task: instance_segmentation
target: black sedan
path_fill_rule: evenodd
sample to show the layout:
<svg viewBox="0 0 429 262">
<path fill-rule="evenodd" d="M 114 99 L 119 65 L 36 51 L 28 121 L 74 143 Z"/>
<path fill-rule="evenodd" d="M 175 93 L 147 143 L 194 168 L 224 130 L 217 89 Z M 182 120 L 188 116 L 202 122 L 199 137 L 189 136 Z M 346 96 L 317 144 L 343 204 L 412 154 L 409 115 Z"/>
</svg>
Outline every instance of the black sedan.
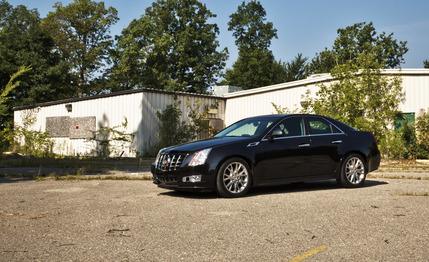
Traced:
<svg viewBox="0 0 429 262">
<path fill-rule="evenodd" d="M 380 153 L 373 135 L 368 132 L 358 131 L 338 121 L 324 116 L 303 114 L 291 115 L 270 115 L 247 118 L 232 124 L 218 133 L 213 138 L 161 149 L 151 167 L 154 183 L 160 187 L 176 190 L 215 190 L 223 197 L 237 197 L 245 195 L 252 187 L 320 180 L 335 179 L 342 185 L 348 187 L 358 187 L 364 184 L 367 173 L 377 169 L 380 162 Z"/>
</svg>

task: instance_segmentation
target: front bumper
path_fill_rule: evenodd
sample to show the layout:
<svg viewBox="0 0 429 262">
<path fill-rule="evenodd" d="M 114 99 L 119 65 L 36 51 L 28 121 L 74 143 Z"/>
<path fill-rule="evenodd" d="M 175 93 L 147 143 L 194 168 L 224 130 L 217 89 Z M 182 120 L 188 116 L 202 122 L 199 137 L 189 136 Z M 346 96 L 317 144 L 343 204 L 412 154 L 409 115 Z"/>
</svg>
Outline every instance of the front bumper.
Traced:
<svg viewBox="0 0 429 262">
<path fill-rule="evenodd" d="M 151 172 L 153 176 L 153 183 L 157 185 L 162 188 L 177 190 L 204 191 L 213 191 L 215 184 L 215 176 L 210 173 L 207 166 L 205 165 L 193 167 L 181 167 L 176 170 L 172 171 L 162 171 L 158 169 L 152 164 L 151 168 Z M 201 182 L 182 182 L 183 177 L 191 176 L 194 175 L 201 175 Z"/>
</svg>

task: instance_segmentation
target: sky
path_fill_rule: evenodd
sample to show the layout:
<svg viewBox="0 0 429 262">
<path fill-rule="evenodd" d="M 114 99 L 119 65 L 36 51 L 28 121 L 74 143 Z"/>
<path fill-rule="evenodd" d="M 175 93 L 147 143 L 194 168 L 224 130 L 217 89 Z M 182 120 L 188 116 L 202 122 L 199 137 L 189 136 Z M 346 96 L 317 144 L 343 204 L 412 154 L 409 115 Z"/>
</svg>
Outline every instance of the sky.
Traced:
<svg viewBox="0 0 429 262">
<path fill-rule="evenodd" d="M 305 56 L 311 58 L 326 47 L 331 47 L 336 36 L 337 29 L 359 22 L 373 22 L 377 32 L 393 33 L 396 39 L 403 41 L 407 41 L 409 50 L 405 57 L 403 68 L 423 68 L 423 60 L 429 59 L 429 0 L 421 0 L 408 1 L 402 0 L 331 0 L 327 1 L 313 0 L 260 0 L 267 13 L 267 20 L 272 22 L 277 30 L 278 38 L 273 40 L 271 48 L 276 58 L 283 61 L 290 61 L 296 54 L 301 53 Z M 232 34 L 227 28 L 230 14 L 234 12 L 242 0 L 201 0 L 217 17 L 209 21 L 216 23 L 220 29 L 219 40 L 221 48 L 227 47 L 230 55 L 226 67 L 231 67 L 238 55 Z M 153 1 L 141 0 L 105 0 L 106 5 L 114 7 L 118 10 L 120 21 L 111 28 L 112 35 L 117 35 L 134 19 L 142 16 L 146 8 L 150 6 Z M 52 10 L 53 4 L 59 0 L 9 0 L 12 5 L 22 4 L 28 7 L 37 9 L 42 17 Z M 59 1 L 66 5 L 69 0 Z"/>
</svg>

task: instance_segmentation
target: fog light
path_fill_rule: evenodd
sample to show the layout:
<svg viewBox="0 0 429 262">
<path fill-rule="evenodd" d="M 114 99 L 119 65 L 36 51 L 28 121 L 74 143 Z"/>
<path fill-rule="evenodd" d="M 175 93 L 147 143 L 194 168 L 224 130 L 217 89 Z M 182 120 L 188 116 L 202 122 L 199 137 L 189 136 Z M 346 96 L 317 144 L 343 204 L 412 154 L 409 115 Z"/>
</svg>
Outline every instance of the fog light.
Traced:
<svg viewBox="0 0 429 262">
<path fill-rule="evenodd" d="M 182 178 L 182 181 L 185 182 L 190 182 L 192 183 L 201 182 L 201 175 L 193 175 L 191 176 L 187 176 Z"/>
</svg>

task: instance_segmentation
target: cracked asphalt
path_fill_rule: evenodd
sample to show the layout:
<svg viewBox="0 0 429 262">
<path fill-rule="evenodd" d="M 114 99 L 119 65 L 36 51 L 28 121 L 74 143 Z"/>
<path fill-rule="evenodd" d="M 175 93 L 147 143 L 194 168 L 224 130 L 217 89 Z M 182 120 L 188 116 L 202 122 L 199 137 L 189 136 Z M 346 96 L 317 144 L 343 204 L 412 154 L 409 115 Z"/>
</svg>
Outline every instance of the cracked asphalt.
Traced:
<svg viewBox="0 0 429 262">
<path fill-rule="evenodd" d="M 429 196 L 407 196 L 412 193 L 417 195 L 429 192 L 429 180 L 368 179 L 365 187 L 357 189 L 346 189 L 338 187 L 332 181 L 256 189 L 247 197 L 236 199 L 221 199 L 210 193 L 178 193 L 158 188 L 149 181 L 20 181 L 0 180 L 0 261 L 179 261 L 287 261 L 297 257 L 315 261 L 429 261 Z"/>
</svg>

